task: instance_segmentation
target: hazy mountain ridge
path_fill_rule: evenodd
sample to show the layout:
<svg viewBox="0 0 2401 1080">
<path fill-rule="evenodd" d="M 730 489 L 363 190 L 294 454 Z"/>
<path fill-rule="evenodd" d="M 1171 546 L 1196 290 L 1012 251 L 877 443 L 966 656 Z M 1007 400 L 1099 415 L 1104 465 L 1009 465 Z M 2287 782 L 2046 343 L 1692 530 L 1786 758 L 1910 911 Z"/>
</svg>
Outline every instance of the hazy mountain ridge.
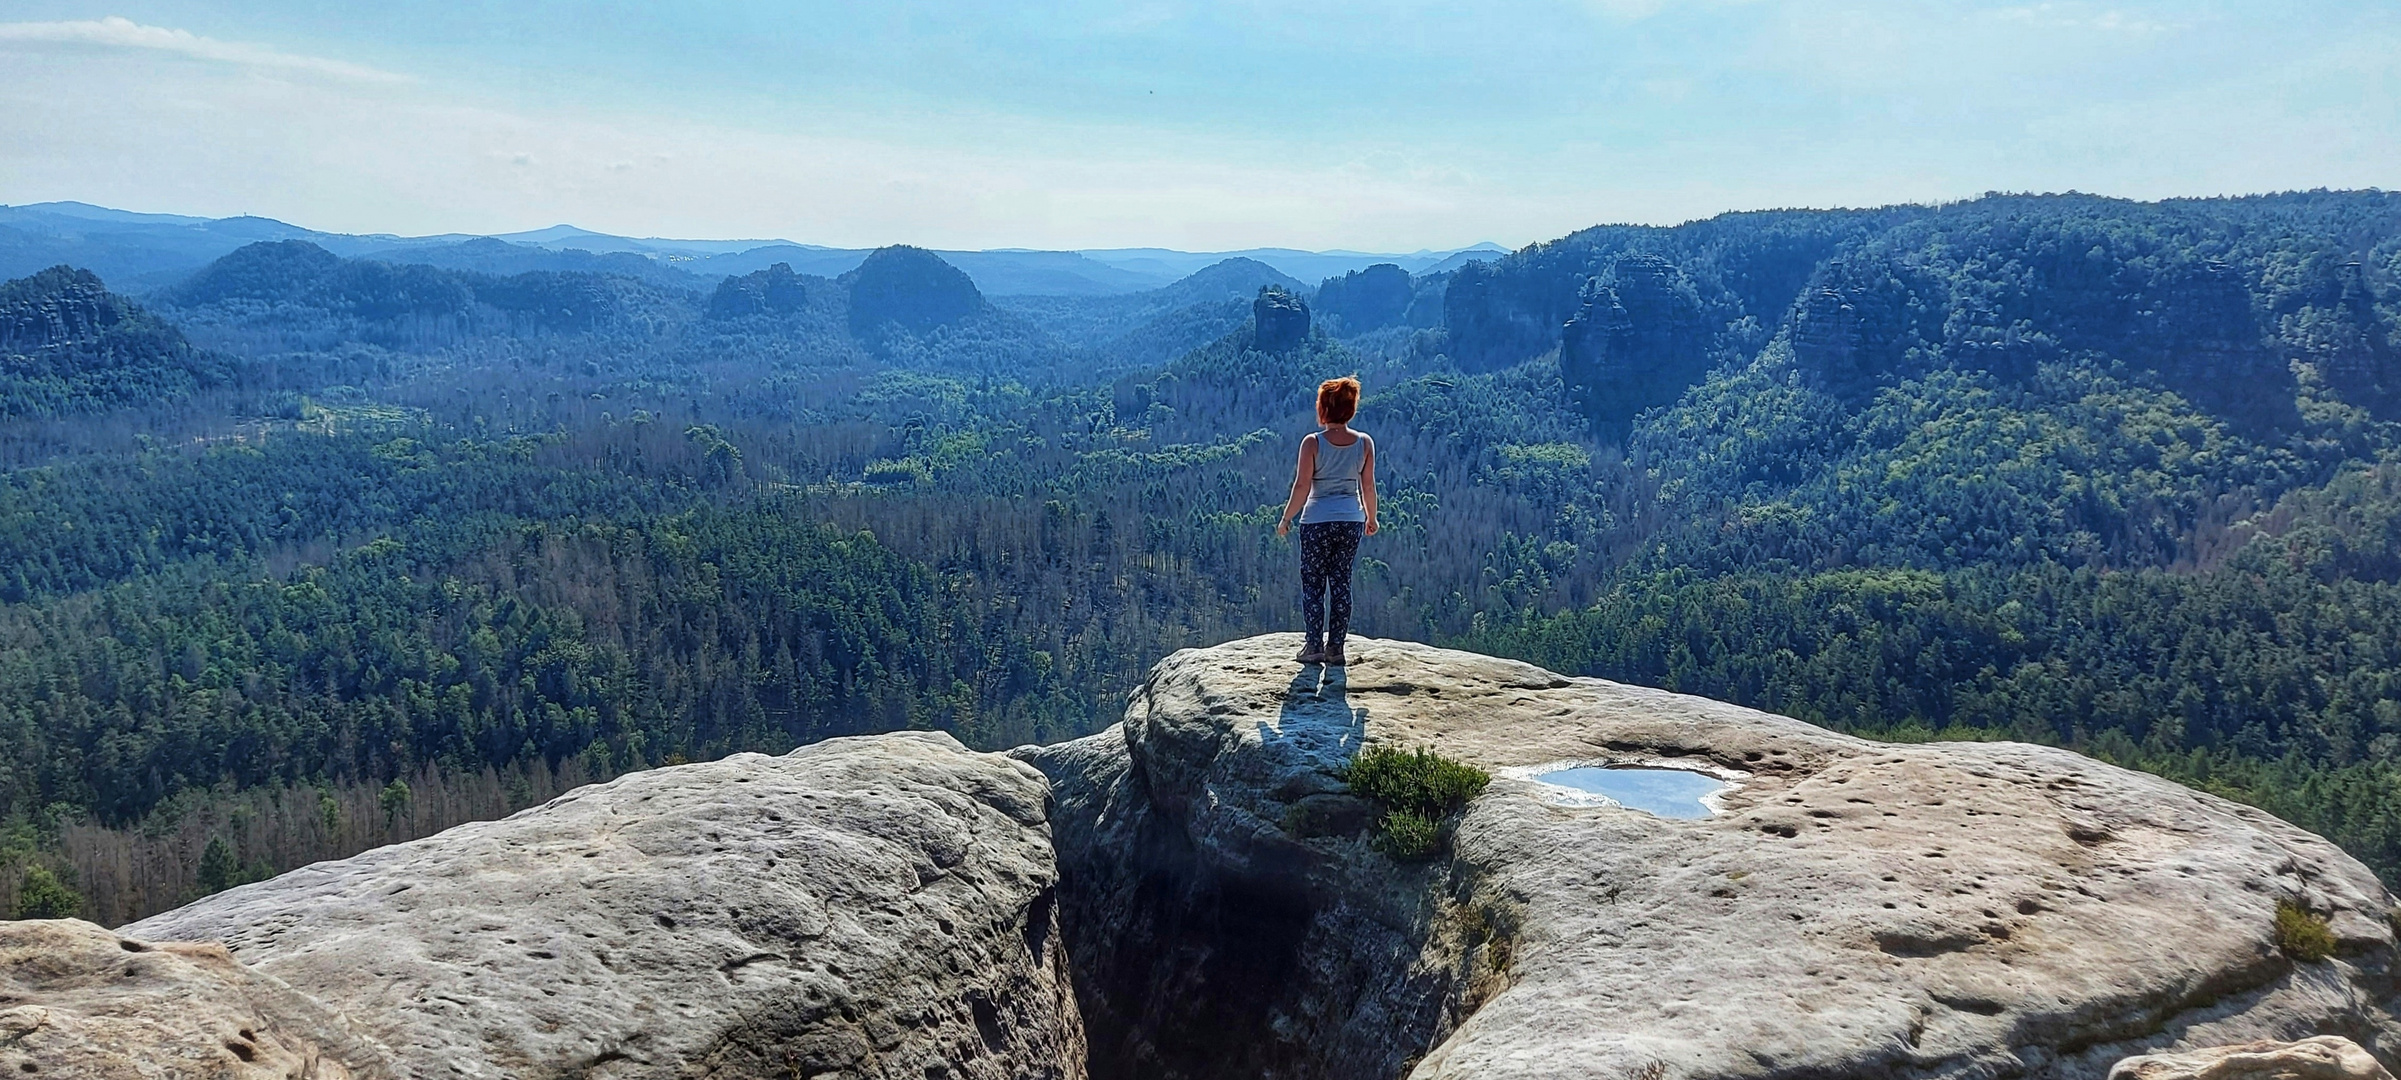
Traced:
<svg viewBox="0 0 2401 1080">
<path fill-rule="evenodd" d="M 566 334 L 612 334 L 651 338 L 691 313 L 699 297 L 617 274 L 535 271 L 506 276 L 339 256 L 303 239 L 250 244 L 218 259 L 188 279 L 154 294 L 161 309 L 194 332 L 239 349 L 324 349 L 355 340 L 393 348 L 435 349 L 485 337 Z"/>
<path fill-rule="evenodd" d="M 0 207 L 0 279 L 19 277 L 59 263 L 84 267 L 136 294 L 164 286 L 251 241 L 304 239 L 337 254 L 506 275 L 539 270 L 622 273 L 668 287 L 704 290 L 723 276 L 744 274 L 784 261 L 801 273 L 831 278 L 858 268 L 873 248 L 838 249 L 779 240 L 690 240 L 620 237 L 565 225 L 493 236 L 455 234 L 415 237 L 326 233 L 257 216 L 219 219 L 127 212 L 75 202 Z M 1454 257 L 1451 252 L 1421 252 L 1407 257 L 1272 249 L 1212 254 L 1150 249 L 1092 252 L 995 249 L 937 252 L 992 295 L 1116 295 L 1165 286 L 1223 258 L 1253 256 L 1290 267 L 1294 276 L 1309 279 L 1386 260 L 1416 266 Z M 1458 254 L 1497 253 L 1488 244 Z"/>
</svg>

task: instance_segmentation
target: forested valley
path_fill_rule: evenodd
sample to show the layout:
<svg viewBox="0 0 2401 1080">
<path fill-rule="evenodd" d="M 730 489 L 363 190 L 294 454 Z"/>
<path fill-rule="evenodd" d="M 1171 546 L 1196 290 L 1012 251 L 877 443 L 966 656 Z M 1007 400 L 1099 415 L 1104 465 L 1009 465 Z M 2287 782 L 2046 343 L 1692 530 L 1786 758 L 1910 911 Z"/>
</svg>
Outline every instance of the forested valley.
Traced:
<svg viewBox="0 0 2401 1080">
<path fill-rule="evenodd" d="M 1297 624 L 1292 548 L 1272 532 L 1318 379 L 1357 373 L 1368 387 L 1358 426 L 1376 436 L 1385 528 L 1361 550 L 1357 632 L 1508 654 L 1562 670 L 1717 697 L 1884 739 L 2021 739 L 2067 746 L 2254 804 L 2328 836 L 2401 885 L 2401 194 L 2313 192 L 2159 203 L 2005 194 L 1950 205 L 1731 214 L 1670 228 L 1604 226 L 1434 274 L 1380 266 L 1308 285 L 1252 260 L 1229 260 L 1169 287 L 1115 296 L 990 295 L 933 252 L 887 247 L 833 279 L 773 265 L 694 292 L 659 274 L 540 270 L 512 275 L 339 256 L 299 239 L 244 246 L 189 277 L 128 295 L 71 266 L 0 286 L 0 914 L 74 913 L 112 924 L 298 865 L 504 813 L 626 771 L 892 728 L 944 728 L 979 748 L 1064 739 L 1109 725 L 1143 672 L 1170 651 Z"/>
</svg>

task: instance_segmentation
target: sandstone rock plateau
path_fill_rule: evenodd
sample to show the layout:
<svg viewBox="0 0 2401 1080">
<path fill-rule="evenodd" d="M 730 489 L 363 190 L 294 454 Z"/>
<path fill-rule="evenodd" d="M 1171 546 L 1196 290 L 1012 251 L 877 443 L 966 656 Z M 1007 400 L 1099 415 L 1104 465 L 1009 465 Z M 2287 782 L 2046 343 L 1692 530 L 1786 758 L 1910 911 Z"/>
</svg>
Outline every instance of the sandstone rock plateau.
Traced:
<svg viewBox="0 0 2401 1080">
<path fill-rule="evenodd" d="M 0 922 L 0 1075 L 83 1078 L 204 1077 L 244 1080 L 361 1080 L 391 1076 L 389 1057 L 324 1008 L 274 978 L 247 969 L 216 944 L 146 944 L 73 919 Z"/>
<path fill-rule="evenodd" d="M 2117 1059 L 2149 1049 L 2340 1033 L 2386 1054 L 2401 1046 L 2393 1015 L 2391 901 L 2369 871 L 2327 842 L 2257 811 L 2060 750 L 2013 744 L 1881 745 L 1719 702 L 1548 672 L 1525 664 L 1395 642 L 1359 641 L 1347 670 L 1295 665 L 1296 635 L 1274 635 L 1170 656 L 1134 695 L 1123 726 L 1076 742 L 1015 752 L 1053 778 L 1066 925 L 1098 1077 L 1864 1077 L 2103 1076 Z M 1373 810 L 1346 794 L 1334 771 L 1364 745 L 1425 746 L 1503 775 L 1460 816 L 1445 858 L 1399 864 L 1369 847 Z M 1667 761 L 1742 777 L 1714 818 L 1674 821 L 1623 808 L 1565 806 L 1527 767 Z M 2334 959 L 2304 964 L 2282 954 L 2272 934 L 2280 897 L 2327 918 L 2339 946 Z"/>
<path fill-rule="evenodd" d="M 2320 1036 L 2288 1043 L 2259 1042 L 2181 1052 L 2146 1055 L 2125 1059 L 2112 1069 L 2107 1080 L 2393 1080 L 2392 1074 L 2360 1046 L 2339 1036 Z"/>
<path fill-rule="evenodd" d="M 1295 664 L 1296 636 L 1274 635 L 1170 656 L 1131 698 L 1123 725 L 1075 742 L 981 755 L 933 733 L 866 737 L 630 775 L 519 814 L 242 887 L 112 933 L 71 921 L 0 928 L 0 1067 L 57 1076 L 499 1077 L 1250 1078 L 1325 1080 L 1570 1078 L 2103 1077 L 2124 1058 L 2123 1077 L 2369 1076 L 2398 1049 L 2390 899 L 2367 870 L 2326 842 L 2259 812 L 2062 751 L 2012 744 L 1879 745 L 1745 708 L 1416 645 L 1357 640 L 1347 670 Z M 1428 747 L 1497 775 L 1459 815 L 1434 859 L 1398 861 L 1370 842 L 1378 813 L 1337 776 L 1363 746 Z M 1673 764 L 1734 780 L 1711 815 L 1682 821 L 1583 799 L 1535 779 L 1551 766 Z M 2304 962 L 2279 949 L 2278 905 L 2297 904 L 2328 924 L 2334 955 Z M 2191 1048 L 2313 1036 L 2350 1038 L 2212 1051 Z"/>
<path fill-rule="evenodd" d="M 996 755 L 971 754 L 944 734 L 833 739 L 778 758 L 754 754 L 636 774 L 572 792 L 533 810 L 238 888 L 122 929 L 133 940 L 222 942 L 238 960 L 344 1015 L 394 1057 L 405 1075 L 424 1077 L 676 1077 L 1080 1078 L 1083 1047 L 1052 907 L 1055 870 L 1044 824 L 1045 786 L 1036 772 Z"/>
</svg>

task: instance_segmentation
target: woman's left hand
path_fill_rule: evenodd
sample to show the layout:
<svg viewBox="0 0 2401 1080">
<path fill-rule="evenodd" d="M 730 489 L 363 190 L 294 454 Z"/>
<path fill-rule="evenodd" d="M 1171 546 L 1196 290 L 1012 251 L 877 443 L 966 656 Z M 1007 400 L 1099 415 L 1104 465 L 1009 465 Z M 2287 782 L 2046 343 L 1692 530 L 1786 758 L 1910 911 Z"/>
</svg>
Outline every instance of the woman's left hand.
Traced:
<svg viewBox="0 0 2401 1080">
<path fill-rule="evenodd" d="M 1364 535 L 1371 536 L 1376 535 L 1379 530 L 1379 526 L 1376 518 L 1370 517 L 1364 522 Z"/>
</svg>

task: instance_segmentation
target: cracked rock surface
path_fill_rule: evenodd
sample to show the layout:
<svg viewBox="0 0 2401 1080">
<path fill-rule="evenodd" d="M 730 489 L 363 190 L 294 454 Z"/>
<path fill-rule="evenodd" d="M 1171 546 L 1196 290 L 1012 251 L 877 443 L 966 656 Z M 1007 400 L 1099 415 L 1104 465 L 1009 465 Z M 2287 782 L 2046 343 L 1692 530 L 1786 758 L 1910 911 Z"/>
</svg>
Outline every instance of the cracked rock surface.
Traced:
<svg viewBox="0 0 2401 1080">
<path fill-rule="evenodd" d="M 2401 1048 L 2391 1011 L 2392 901 L 2366 868 L 2324 840 L 2249 808 L 2065 751 L 2011 743 L 1879 744 L 1718 701 L 1552 673 L 1522 663 L 1392 641 L 1356 641 L 1348 669 L 1307 669 L 1292 661 L 1297 635 L 1271 635 L 1170 656 L 1133 697 L 1123 728 L 1058 747 L 1018 751 L 1054 778 L 1059 834 L 1108 842 L 1067 858 L 1066 902 L 1077 955 L 1110 959 L 1109 941 L 1224 923 L 1223 891 L 1282 897 L 1288 955 L 1244 960 L 1268 990 L 1313 980 L 1342 990 L 1335 1001 L 1270 1004 L 1249 1029 L 1287 1042 L 1251 1064 L 1270 1077 L 1377 1075 L 1364 1058 L 1332 1062 L 1325 1051 L 1386 1040 L 1399 1072 L 1424 1080 L 1556 1077 L 2102 1077 L 2119 1058 L 2151 1049 L 2340 1033 L 2381 1054 Z M 1431 748 L 1497 773 L 1458 821 L 1448 857 L 1421 868 L 1397 867 L 1368 846 L 1363 815 L 1331 774 L 1363 744 Z M 1619 807 L 1562 805 L 1526 768 L 1666 761 L 1740 777 L 1718 817 L 1674 821 Z M 1089 986 L 1097 1077 L 1120 1040 L 1173 1059 L 1162 1035 L 1219 1023 L 1156 991 L 1207 967 L 1207 945 Z M 2333 960 L 2301 964 L 2281 953 L 2271 931 L 2279 899 L 2294 899 L 2328 920 L 2339 946 Z M 1323 927 L 1384 927 L 1363 959 Z"/>
<path fill-rule="evenodd" d="M 473 824 L 229 891 L 123 928 L 134 939 L 223 943 L 239 961 L 314 998 L 390 1049 L 404 1075 L 424 1077 L 615 1077 L 1082 1078 L 1084 1046 L 1054 914 L 1055 870 L 1045 818 L 1046 784 L 1035 771 L 998 755 L 969 753 L 946 734 L 906 733 L 830 740 L 778 757 L 753 754 L 626 775 L 497 822 Z"/>
</svg>

